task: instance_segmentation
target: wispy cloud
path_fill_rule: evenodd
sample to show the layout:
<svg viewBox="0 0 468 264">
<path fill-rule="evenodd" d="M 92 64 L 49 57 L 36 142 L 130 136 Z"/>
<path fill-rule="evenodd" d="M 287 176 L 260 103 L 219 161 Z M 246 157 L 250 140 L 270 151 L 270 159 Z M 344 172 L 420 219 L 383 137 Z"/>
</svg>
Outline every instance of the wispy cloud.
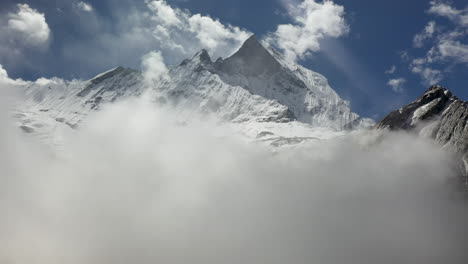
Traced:
<svg viewBox="0 0 468 264">
<path fill-rule="evenodd" d="M 429 65 L 426 58 L 416 58 L 418 59 L 413 59 L 410 64 L 410 68 L 411 72 L 412 72 L 419 75 L 422 79 L 423 83 L 427 85 L 433 85 L 439 83 L 444 77 L 442 71 L 432 68 Z"/>
<path fill-rule="evenodd" d="M 422 32 L 414 36 L 413 41 L 413 46 L 419 48 L 423 46 L 423 42 L 427 39 L 431 38 L 433 35 L 435 31 L 436 25 L 435 21 L 430 21 L 426 26 Z"/>
<path fill-rule="evenodd" d="M 443 27 L 437 28 L 435 21 L 430 21 L 425 27 L 422 32 L 416 35 L 413 40 L 414 48 L 425 49 L 425 56 L 409 59 L 409 67 L 412 72 L 419 75 L 423 83 L 428 84 L 436 84 L 444 79 L 444 72 L 447 72 L 452 65 L 463 64 L 468 64 L 468 45 L 463 42 L 465 37 L 468 36 L 468 8 L 462 9 L 458 9 L 447 3 L 439 1 L 431 1 L 429 9 L 427 11 L 428 14 L 446 18 L 452 22 L 453 28 Z"/>
<path fill-rule="evenodd" d="M 404 91 L 404 84 L 406 83 L 406 79 L 402 78 L 397 78 L 395 79 L 389 79 L 387 83 L 392 89 L 394 92 L 401 93 Z"/>
<path fill-rule="evenodd" d="M 455 23 L 459 24 L 459 25 L 464 27 L 468 26 L 468 8 L 462 9 L 458 9 L 454 7 L 453 8 L 450 4 L 440 1 L 431 1 L 430 3 L 430 7 L 428 11 L 428 13 L 449 18 L 451 20 Z"/>
</svg>

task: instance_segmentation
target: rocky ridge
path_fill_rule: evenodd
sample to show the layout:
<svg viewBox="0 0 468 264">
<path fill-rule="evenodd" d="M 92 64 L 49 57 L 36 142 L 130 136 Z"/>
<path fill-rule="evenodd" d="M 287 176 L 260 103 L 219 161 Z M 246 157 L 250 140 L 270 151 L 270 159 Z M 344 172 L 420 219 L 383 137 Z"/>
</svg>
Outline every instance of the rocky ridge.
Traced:
<svg viewBox="0 0 468 264">
<path fill-rule="evenodd" d="M 432 138 L 439 144 L 448 149 L 456 152 L 460 158 L 460 169 L 462 173 L 464 184 L 468 186 L 468 128 L 467 124 L 468 116 L 468 102 L 461 100 L 455 96 L 447 89 L 437 85 L 433 85 L 424 94 L 415 101 L 399 109 L 392 112 L 375 125 L 376 129 L 404 130 L 415 131 L 421 135 Z"/>
</svg>

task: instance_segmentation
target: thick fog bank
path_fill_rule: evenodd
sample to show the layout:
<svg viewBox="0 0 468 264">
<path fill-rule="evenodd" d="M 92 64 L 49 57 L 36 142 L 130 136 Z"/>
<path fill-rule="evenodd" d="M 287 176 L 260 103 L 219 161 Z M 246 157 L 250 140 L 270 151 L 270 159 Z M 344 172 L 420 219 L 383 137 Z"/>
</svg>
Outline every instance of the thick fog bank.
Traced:
<svg viewBox="0 0 468 264">
<path fill-rule="evenodd" d="M 121 263 L 202 264 L 231 264 L 376 263 L 464 263 L 468 260 L 467 241 L 468 205 L 450 183 L 455 176 L 450 156 L 431 143 L 407 134 L 382 134 L 365 132 L 325 141 L 315 141 L 295 149 L 285 149 L 275 154 L 260 143 L 247 143 L 234 137 L 214 137 L 212 124 L 197 122 L 182 125 L 176 121 L 171 111 L 155 109 L 152 105 L 139 100 L 135 100 L 107 107 L 90 119 L 75 134 L 70 134 L 58 155 L 36 143 L 11 125 L 6 109 L 2 109 L 0 148 L 0 213 L 0 262 L 10 264 L 117 264 Z"/>
</svg>

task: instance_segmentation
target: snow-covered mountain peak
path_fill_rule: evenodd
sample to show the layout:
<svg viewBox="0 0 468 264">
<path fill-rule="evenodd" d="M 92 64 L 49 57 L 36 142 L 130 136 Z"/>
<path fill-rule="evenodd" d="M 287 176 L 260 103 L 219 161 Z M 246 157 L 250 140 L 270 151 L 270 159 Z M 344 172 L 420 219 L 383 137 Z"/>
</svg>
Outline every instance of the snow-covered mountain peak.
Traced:
<svg viewBox="0 0 468 264">
<path fill-rule="evenodd" d="M 198 52 L 192 57 L 192 61 L 197 62 L 199 62 L 205 64 L 212 64 L 212 61 L 210 56 L 207 50 L 205 49 L 203 49 Z"/>
<path fill-rule="evenodd" d="M 120 79 L 126 76 L 136 72 L 138 71 L 120 66 L 118 67 L 102 73 L 87 81 L 85 87 L 76 96 L 83 97 L 87 95 L 92 91 L 98 88 L 104 83 L 112 79 Z"/>
<path fill-rule="evenodd" d="M 178 71 L 178 68 L 186 68 L 192 71 L 199 72 L 200 72 L 204 70 L 208 70 L 212 72 L 214 69 L 214 64 L 207 50 L 203 49 L 198 52 L 190 59 L 185 59 L 177 66 L 170 67 L 175 71 Z"/>
<path fill-rule="evenodd" d="M 281 70 L 281 65 L 256 38 L 253 34 L 249 39 L 247 39 L 237 52 L 228 58 L 217 63 L 217 68 L 221 71 L 228 74 L 241 74 L 245 76 L 258 76 L 264 74 L 274 74 Z"/>
<path fill-rule="evenodd" d="M 92 82 L 95 81 L 100 81 L 98 80 L 103 79 L 111 77 L 115 75 L 124 71 L 125 69 L 124 67 L 120 66 L 117 67 L 104 72 L 97 75 L 88 81 Z"/>
</svg>

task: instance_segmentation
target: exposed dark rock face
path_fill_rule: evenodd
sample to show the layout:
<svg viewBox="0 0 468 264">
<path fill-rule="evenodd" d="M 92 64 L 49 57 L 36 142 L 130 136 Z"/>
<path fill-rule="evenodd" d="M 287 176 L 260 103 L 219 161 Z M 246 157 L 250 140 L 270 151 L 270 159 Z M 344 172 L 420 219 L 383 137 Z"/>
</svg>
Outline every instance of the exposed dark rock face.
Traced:
<svg viewBox="0 0 468 264">
<path fill-rule="evenodd" d="M 417 131 L 419 133 L 433 138 L 438 143 L 456 152 L 460 157 L 460 169 L 462 173 L 464 184 L 468 186 L 468 128 L 467 124 L 468 116 L 468 102 L 461 100 L 455 96 L 448 90 L 440 86 L 432 86 L 419 98 L 415 101 L 391 113 L 375 125 L 376 128 L 383 129 L 399 130 L 400 129 Z"/>
</svg>

